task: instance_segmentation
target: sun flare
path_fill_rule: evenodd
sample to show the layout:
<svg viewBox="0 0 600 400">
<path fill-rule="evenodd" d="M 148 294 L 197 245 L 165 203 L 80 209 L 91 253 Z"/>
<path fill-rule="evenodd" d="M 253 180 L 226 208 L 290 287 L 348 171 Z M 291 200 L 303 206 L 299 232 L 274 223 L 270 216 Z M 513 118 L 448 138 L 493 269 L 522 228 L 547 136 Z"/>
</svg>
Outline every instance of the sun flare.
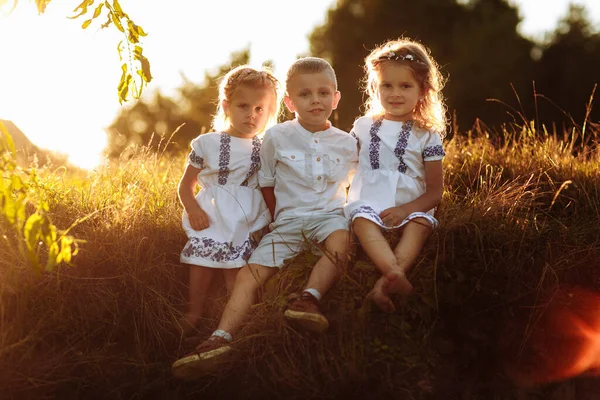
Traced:
<svg viewBox="0 0 600 400">
<path fill-rule="evenodd" d="M 101 154 L 106 144 L 106 135 L 101 127 L 109 124 L 118 107 L 116 96 L 113 100 L 114 107 L 106 107 L 110 102 L 99 88 L 103 85 L 115 85 L 118 80 L 118 57 L 111 46 L 94 42 L 102 39 L 81 30 L 79 23 L 65 19 L 71 10 L 64 10 L 64 4 L 48 9 L 46 14 L 38 16 L 34 4 L 21 1 L 12 13 L 8 14 L 13 2 L 3 3 L 0 13 L 0 51 L 3 60 L 0 78 L 0 119 L 13 121 L 36 146 L 67 155 L 71 163 L 84 168 L 92 168 L 101 162 Z M 98 74 L 105 70 L 104 77 Z"/>
</svg>

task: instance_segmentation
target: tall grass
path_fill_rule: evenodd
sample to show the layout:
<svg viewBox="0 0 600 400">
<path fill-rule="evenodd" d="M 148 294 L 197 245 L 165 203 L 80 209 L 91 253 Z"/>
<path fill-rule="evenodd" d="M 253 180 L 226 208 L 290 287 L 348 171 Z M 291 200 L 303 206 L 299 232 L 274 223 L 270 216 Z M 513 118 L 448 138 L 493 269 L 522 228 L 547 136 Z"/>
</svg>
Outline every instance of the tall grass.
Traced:
<svg viewBox="0 0 600 400">
<path fill-rule="evenodd" d="M 185 308 L 187 271 L 178 264 L 179 253 L 186 239 L 180 227 L 181 209 L 176 198 L 176 186 L 185 162 L 184 155 L 172 158 L 141 149 L 129 159 L 110 164 L 89 173 L 58 168 L 40 169 L 37 192 L 47 203 L 56 226 L 72 226 L 71 234 L 84 241 L 71 266 L 64 265 L 54 271 L 36 276 L 28 265 L 2 243 L 0 277 L 12 270 L 13 279 L 0 279 L 0 387 L 7 398 L 113 399 L 254 398 L 338 398 L 467 399 L 592 399 L 600 386 L 594 379 L 575 379 L 557 384 L 526 389 L 516 387 L 505 375 L 505 351 L 525 339 L 534 311 L 558 284 L 576 285 L 600 291 L 599 153 L 594 140 L 578 141 L 577 131 L 567 133 L 567 140 L 530 125 L 505 128 L 500 140 L 491 140 L 485 127 L 478 127 L 464 136 L 455 136 L 445 144 L 445 195 L 436 215 L 441 222 L 409 275 L 417 290 L 393 315 L 381 314 L 364 298 L 378 276 L 375 269 L 358 249 L 341 281 L 324 301 L 324 311 L 332 323 L 329 333 L 320 336 L 298 332 L 281 319 L 287 295 L 302 287 L 316 258 L 310 254 L 301 254 L 269 283 L 238 338 L 235 360 L 210 377 L 189 384 L 172 381 L 169 364 L 187 350 L 175 332 L 175 322 Z M 225 296 L 223 290 L 216 287 L 214 311 L 206 320 L 206 333 L 213 329 Z M 597 127 L 590 126 L 587 134 L 595 136 Z"/>
</svg>

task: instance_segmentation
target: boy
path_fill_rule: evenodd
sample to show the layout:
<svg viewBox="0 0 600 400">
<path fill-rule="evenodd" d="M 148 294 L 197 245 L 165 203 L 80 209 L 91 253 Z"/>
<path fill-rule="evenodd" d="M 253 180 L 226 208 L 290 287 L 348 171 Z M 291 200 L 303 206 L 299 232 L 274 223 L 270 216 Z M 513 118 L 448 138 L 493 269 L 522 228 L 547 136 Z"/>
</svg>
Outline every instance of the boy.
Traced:
<svg viewBox="0 0 600 400">
<path fill-rule="evenodd" d="M 261 150 L 261 167 L 258 180 L 265 200 L 275 222 L 270 225 L 271 232 L 264 236 L 247 265 L 238 272 L 235 285 L 217 329 L 210 338 L 198 346 L 194 353 L 173 363 L 173 375 L 184 377 L 231 350 L 232 334 L 241 327 L 257 298 L 259 288 L 284 265 L 285 260 L 297 254 L 306 243 L 305 238 L 323 245 L 327 251 L 314 266 L 305 289 L 287 308 L 283 317 L 309 330 L 323 332 L 328 329 L 328 322 L 319 309 L 319 301 L 331 288 L 339 278 L 349 250 L 349 223 L 342 213 L 346 199 L 346 191 L 358 160 L 356 139 L 331 125 L 328 119 L 340 100 L 335 73 L 329 63 L 319 58 L 308 57 L 297 60 L 287 71 L 285 103 L 288 109 L 295 114 L 296 119 L 279 124 L 266 131 Z"/>
</svg>

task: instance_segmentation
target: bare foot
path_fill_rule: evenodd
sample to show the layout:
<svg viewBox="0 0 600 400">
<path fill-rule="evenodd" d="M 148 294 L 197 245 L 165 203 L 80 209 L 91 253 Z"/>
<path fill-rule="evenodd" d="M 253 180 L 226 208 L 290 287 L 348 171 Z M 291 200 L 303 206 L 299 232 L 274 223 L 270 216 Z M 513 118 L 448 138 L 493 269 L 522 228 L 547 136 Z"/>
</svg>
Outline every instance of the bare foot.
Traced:
<svg viewBox="0 0 600 400">
<path fill-rule="evenodd" d="M 388 292 L 386 286 L 388 286 L 388 282 L 386 278 L 382 276 L 375 284 L 372 290 L 369 294 L 368 297 L 372 299 L 375 304 L 383 311 L 386 312 L 391 313 L 395 311 L 395 307 L 388 295 Z"/>
<path fill-rule="evenodd" d="M 385 276 L 383 276 L 377 281 L 369 295 L 369 296 L 376 304 L 379 308 L 385 312 L 391 313 L 395 311 L 395 307 L 389 296 L 390 294 L 397 293 L 401 294 L 403 296 L 407 296 L 412 292 L 413 288 L 412 284 L 407 279 L 405 275 L 402 271 L 394 271 Z"/>
<path fill-rule="evenodd" d="M 397 293 L 403 296 L 408 296 L 413 290 L 413 286 L 408 280 L 404 272 L 399 270 L 400 271 L 393 271 L 386 275 L 387 280 L 387 284 L 385 288 L 388 294 Z"/>
</svg>

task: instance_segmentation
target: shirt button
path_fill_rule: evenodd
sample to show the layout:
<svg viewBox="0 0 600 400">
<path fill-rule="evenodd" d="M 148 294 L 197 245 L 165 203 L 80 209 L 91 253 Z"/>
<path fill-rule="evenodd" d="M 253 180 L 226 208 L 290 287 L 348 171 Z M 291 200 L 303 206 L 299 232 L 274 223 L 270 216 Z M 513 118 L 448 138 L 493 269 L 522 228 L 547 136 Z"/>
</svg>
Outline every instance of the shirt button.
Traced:
<svg viewBox="0 0 600 400">
<path fill-rule="evenodd" d="M 335 160 L 338 162 L 340 162 L 340 159 L 338 158 Z"/>
<path fill-rule="evenodd" d="M 317 141 L 315 138 L 314 143 L 318 143 L 318 139 Z"/>
<path fill-rule="evenodd" d="M 317 179 L 318 180 L 320 181 L 322 179 L 321 176 L 318 176 Z"/>
<path fill-rule="evenodd" d="M 295 155 L 292 155 L 291 158 L 294 159 L 295 159 Z"/>
<path fill-rule="evenodd" d="M 319 157 L 315 160 L 318 162 L 322 161 L 321 160 L 321 158 Z"/>
</svg>

